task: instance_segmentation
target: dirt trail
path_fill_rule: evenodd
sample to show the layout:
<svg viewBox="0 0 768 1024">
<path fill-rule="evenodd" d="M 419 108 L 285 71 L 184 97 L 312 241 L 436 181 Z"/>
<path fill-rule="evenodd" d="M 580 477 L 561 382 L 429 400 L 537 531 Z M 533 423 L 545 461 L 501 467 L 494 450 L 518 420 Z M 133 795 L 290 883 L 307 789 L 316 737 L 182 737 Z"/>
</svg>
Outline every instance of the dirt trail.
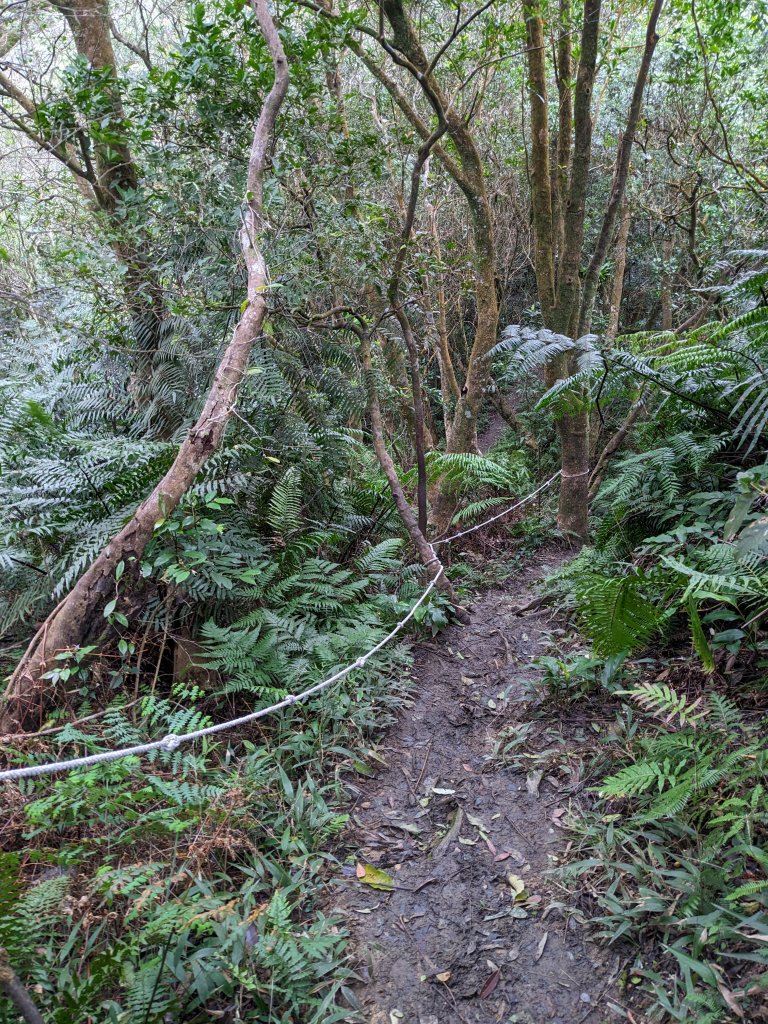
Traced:
<svg viewBox="0 0 768 1024">
<path fill-rule="evenodd" d="M 391 892 L 375 891 L 351 876 L 334 901 L 353 934 L 352 950 L 364 981 L 355 990 L 369 1024 L 593 1024 L 609 1020 L 602 1000 L 614 971 L 612 956 L 589 943 L 576 919 L 546 908 L 553 899 L 568 901 L 545 875 L 564 844 L 556 813 L 564 804 L 545 779 L 536 793 L 536 781 L 491 757 L 501 730 L 514 730 L 525 682 L 535 675 L 530 660 L 541 651 L 549 623 L 546 611 L 516 616 L 511 609 L 535 596 L 534 584 L 561 560 L 552 552 L 523 572 L 518 587 L 489 593 L 477 601 L 470 626 L 449 628 L 434 644 L 422 644 L 415 655 L 416 699 L 378 748 L 388 762 L 374 778 L 360 782 L 348 836 L 356 860 L 389 872 L 397 887 Z M 515 898 L 516 878 L 525 882 L 525 894 Z"/>
</svg>

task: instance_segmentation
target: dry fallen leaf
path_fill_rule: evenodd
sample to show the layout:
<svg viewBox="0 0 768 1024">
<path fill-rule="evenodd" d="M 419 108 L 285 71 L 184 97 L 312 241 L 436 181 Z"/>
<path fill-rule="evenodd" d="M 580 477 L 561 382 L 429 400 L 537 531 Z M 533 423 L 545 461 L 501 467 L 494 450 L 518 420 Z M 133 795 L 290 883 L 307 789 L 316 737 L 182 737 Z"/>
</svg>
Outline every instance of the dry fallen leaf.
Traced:
<svg viewBox="0 0 768 1024">
<path fill-rule="evenodd" d="M 511 854 L 507 851 L 497 854 L 494 858 L 494 862 L 500 862 L 505 860 L 509 858 Z"/>
<path fill-rule="evenodd" d="M 743 1010 L 737 1001 L 733 992 L 725 986 L 722 982 L 718 982 L 718 989 L 723 999 L 728 1006 L 740 1019 L 744 1019 L 745 1015 Z"/>
<path fill-rule="evenodd" d="M 537 947 L 534 959 L 536 963 L 541 959 L 548 941 L 548 932 L 545 932 L 538 944 Z"/>
<path fill-rule="evenodd" d="M 493 993 L 499 982 L 501 975 L 500 969 L 497 969 L 491 973 L 483 985 L 479 993 L 479 997 L 482 999 L 486 999 Z"/>
<path fill-rule="evenodd" d="M 521 901 L 527 898 L 526 887 L 525 881 L 517 875 L 511 873 L 507 875 L 507 881 L 514 893 L 515 901 Z"/>
<path fill-rule="evenodd" d="M 451 976 L 451 971 L 447 970 L 439 973 L 436 975 L 436 979 L 441 982 L 446 983 L 450 980 Z"/>
</svg>

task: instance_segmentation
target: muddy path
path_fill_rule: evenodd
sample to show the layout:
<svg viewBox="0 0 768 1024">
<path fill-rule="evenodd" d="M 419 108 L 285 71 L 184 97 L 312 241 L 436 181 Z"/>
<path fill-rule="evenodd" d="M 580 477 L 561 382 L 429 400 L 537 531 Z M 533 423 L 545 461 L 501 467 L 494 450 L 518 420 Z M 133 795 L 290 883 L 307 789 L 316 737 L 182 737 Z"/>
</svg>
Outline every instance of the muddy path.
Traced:
<svg viewBox="0 0 768 1024">
<path fill-rule="evenodd" d="M 566 845 L 559 822 L 568 804 L 552 780 L 509 767 L 493 752 L 518 734 L 526 683 L 536 676 L 530 660 L 541 652 L 552 624 L 546 610 L 516 616 L 514 608 L 534 598 L 536 583 L 564 557 L 551 551 L 527 567 L 513 586 L 486 594 L 475 603 L 470 626 L 455 626 L 416 650 L 414 700 L 377 748 L 386 761 L 373 778 L 355 780 L 356 796 L 347 833 L 348 851 L 354 861 L 386 872 L 396 887 L 389 892 L 373 889 L 355 876 L 363 869 L 348 864 L 333 901 L 351 931 L 353 961 L 362 980 L 354 990 L 367 1024 L 596 1024 L 611 1019 L 603 1003 L 616 970 L 613 954 L 591 944 L 577 918 L 561 909 L 569 897 L 547 874 Z"/>
</svg>

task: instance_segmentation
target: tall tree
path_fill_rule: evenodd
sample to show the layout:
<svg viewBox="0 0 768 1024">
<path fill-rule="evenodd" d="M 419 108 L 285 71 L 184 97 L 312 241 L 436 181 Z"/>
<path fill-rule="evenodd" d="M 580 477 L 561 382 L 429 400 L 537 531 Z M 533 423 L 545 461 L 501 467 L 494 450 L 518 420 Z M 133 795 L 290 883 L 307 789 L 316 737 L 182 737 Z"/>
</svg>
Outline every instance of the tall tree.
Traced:
<svg viewBox="0 0 768 1024">
<path fill-rule="evenodd" d="M 126 201 L 132 198 L 138 189 L 141 175 L 130 146 L 120 81 L 120 72 L 112 43 L 114 24 L 110 17 L 107 0 L 50 0 L 50 5 L 63 16 L 67 24 L 78 55 L 88 66 L 90 104 L 89 131 L 78 126 L 62 134 L 48 118 L 44 107 L 23 91 L 7 73 L 0 71 L 0 98 L 7 101 L 0 109 L 10 123 L 23 132 L 40 148 L 50 153 L 68 168 L 93 210 L 106 218 L 108 244 L 125 268 L 125 292 L 133 323 L 140 401 L 150 372 L 152 356 L 158 346 L 158 330 L 164 315 L 162 288 L 149 258 L 151 244 L 142 223 L 132 223 L 127 230 Z"/>
<path fill-rule="evenodd" d="M 648 21 L 645 44 L 624 129 L 618 149 L 609 197 L 589 263 L 582 275 L 587 189 L 592 158 L 593 96 L 601 21 L 601 0 L 583 0 L 579 56 L 572 104 L 570 98 L 572 69 L 570 0 L 560 0 L 557 28 L 558 39 L 555 75 L 559 99 L 555 173 L 550 166 L 551 143 L 546 34 L 543 9 L 537 0 L 526 0 L 524 7 L 526 21 L 530 111 L 531 185 L 534 238 L 534 264 L 541 312 L 545 327 L 574 339 L 589 330 L 600 271 L 605 263 L 626 189 L 634 137 L 638 125 L 649 67 L 658 39 L 656 28 L 664 0 L 655 0 Z M 558 523 L 563 531 L 583 541 L 588 535 L 589 468 L 589 419 L 587 410 L 563 413 L 557 421 L 563 459 Z M 557 357 L 548 368 L 548 385 L 569 376 L 574 370 L 573 357 L 567 352 Z"/>
<path fill-rule="evenodd" d="M 158 521 L 172 513 L 194 481 L 201 467 L 221 442 L 236 402 L 239 387 L 246 373 L 252 347 L 261 332 L 267 312 L 268 270 L 262 248 L 264 182 L 272 133 L 289 85 L 289 69 L 280 37 L 265 0 L 252 0 L 257 22 L 271 55 L 275 77 L 255 128 L 247 170 L 246 199 L 243 205 L 240 242 L 247 273 L 247 295 L 244 311 L 223 354 L 202 411 L 182 443 L 170 468 L 119 533 L 113 538 L 41 626 L 13 674 L 0 709 L 0 732 L 10 732 L 37 722 L 51 695 L 45 676 L 57 653 L 80 645 L 89 634 L 98 630 L 106 603 L 115 592 L 116 571 L 121 563 L 129 578 L 137 572 L 139 562 Z"/>
</svg>

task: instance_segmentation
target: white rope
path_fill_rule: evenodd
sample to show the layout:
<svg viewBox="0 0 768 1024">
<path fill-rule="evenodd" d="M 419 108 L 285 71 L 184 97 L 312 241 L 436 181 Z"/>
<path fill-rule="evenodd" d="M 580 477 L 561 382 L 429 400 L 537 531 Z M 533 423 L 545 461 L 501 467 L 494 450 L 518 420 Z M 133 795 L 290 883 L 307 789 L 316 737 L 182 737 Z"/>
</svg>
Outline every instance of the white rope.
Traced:
<svg viewBox="0 0 768 1024">
<path fill-rule="evenodd" d="M 261 718 L 294 704 L 301 702 L 333 685 L 353 671 L 362 668 L 368 660 L 394 638 L 410 620 L 433 589 L 444 571 L 441 567 L 405 617 L 381 640 L 365 654 L 352 663 L 316 685 L 298 694 L 288 696 L 278 703 L 232 720 L 226 721 L 181 735 L 170 734 L 159 740 L 127 748 L 99 753 L 69 760 L 30 766 L 0 772 L 0 782 L 57 773 L 133 756 L 140 756 L 154 750 L 175 751 L 183 744 L 205 736 L 229 730 Z"/>
<path fill-rule="evenodd" d="M 174 752 L 184 743 L 191 742 L 201 737 L 232 729 L 261 718 L 306 699 L 324 690 L 355 670 L 362 668 L 370 658 L 392 640 L 410 620 L 444 573 L 444 569 L 440 564 L 439 570 L 405 617 L 394 627 L 392 631 L 365 654 L 352 663 L 316 685 L 298 694 L 288 696 L 278 703 L 241 717 L 216 724 L 181 735 L 170 734 L 159 740 L 126 748 L 99 753 L 69 760 L 30 766 L 0 772 L 0 782 L 57 773 L 133 756 L 140 756 L 155 750 Z M 562 474 L 558 471 L 529 495 L 493 517 L 451 536 L 433 541 L 431 545 L 432 556 L 426 564 L 426 568 L 435 563 L 441 564 L 434 551 L 435 546 L 448 543 L 485 527 L 528 503 L 549 486 Z"/>
<path fill-rule="evenodd" d="M 548 487 L 560 476 L 562 471 L 558 471 L 551 477 L 530 494 L 505 510 L 490 518 L 465 530 L 445 538 L 435 540 L 431 543 L 433 548 L 438 545 L 445 544 L 474 532 L 502 518 L 518 508 L 528 504 L 531 500 Z"/>
</svg>

